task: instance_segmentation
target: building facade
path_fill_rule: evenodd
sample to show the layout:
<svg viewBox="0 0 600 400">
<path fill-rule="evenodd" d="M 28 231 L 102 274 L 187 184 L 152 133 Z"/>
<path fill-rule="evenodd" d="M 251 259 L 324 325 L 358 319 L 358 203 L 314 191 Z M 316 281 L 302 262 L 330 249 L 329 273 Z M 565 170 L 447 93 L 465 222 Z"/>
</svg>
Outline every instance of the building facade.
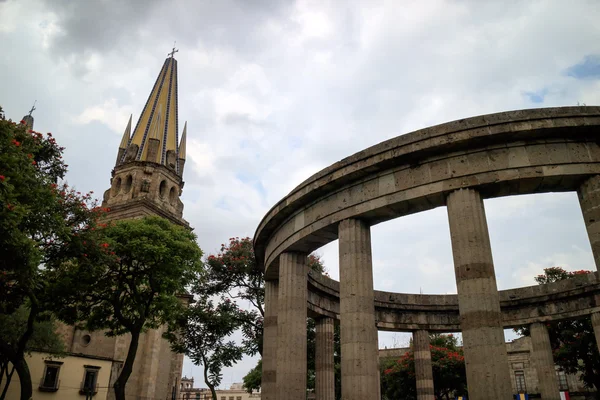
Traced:
<svg viewBox="0 0 600 400">
<path fill-rule="evenodd" d="M 229 389 L 222 389 L 216 390 L 217 400 L 260 400 L 261 396 L 260 392 L 256 392 L 248 393 L 243 387 L 243 383 L 233 383 Z M 206 388 L 194 388 L 194 379 L 184 377 L 181 381 L 180 388 L 181 389 L 179 400 L 212 400 L 212 396 L 210 390 Z"/>
<path fill-rule="evenodd" d="M 33 399 L 76 400 L 83 400 L 88 395 L 92 395 L 95 400 L 107 400 L 110 377 L 114 360 L 101 357 L 94 357 L 70 354 L 65 357 L 57 357 L 51 354 L 38 352 L 32 352 L 27 358 L 27 363 L 30 371 L 34 393 Z M 18 400 L 20 396 L 20 384 L 15 373 L 8 389 L 7 400 Z"/>
</svg>

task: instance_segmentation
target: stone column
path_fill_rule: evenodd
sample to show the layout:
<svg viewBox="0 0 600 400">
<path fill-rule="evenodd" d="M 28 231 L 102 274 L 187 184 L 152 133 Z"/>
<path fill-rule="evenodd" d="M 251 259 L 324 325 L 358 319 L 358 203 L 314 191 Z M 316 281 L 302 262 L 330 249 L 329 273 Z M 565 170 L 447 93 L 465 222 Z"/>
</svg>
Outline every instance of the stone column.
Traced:
<svg viewBox="0 0 600 400">
<path fill-rule="evenodd" d="M 419 330 L 414 332 L 413 333 L 413 342 L 416 378 L 417 400 L 435 400 L 434 395 L 433 375 L 431 358 L 429 334 L 427 330 Z"/>
<path fill-rule="evenodd" d="M 307 338 L 306 334 L 307 304 L 307 269 L 306 262 L 307 258 L 305 254 L 288 252 L 280 255 L 279 278 L 279 288 L 277 322 L 277 370 L 276 374 L 277 400 L 305 400 L 307 384 L 306 380 L 307 372 Z"/>
<path fill-rule="evenodd" d="M 371 246 L 370 227 L 365 223 L 356 219 L 343 220 L 339 225 L 340 300 L 342 395 L 342 399 L 349 400 L 380 399 L 380 392 L 378 356 L 378 339 L 375 318 Z"/>
<path fill-rule="evenodd" d="M 276 400 L 276 382 L 277 360 L 277 333 L 278 328 L 277 323 L 278 301 L 278 281 L 265 281 L 265 314 L 263 324 L 263 343 L 261 397 L 265 400 Z"/>
<path fill-rule="evenodd" d="M 498 293 L 483 201 L 479 193 L 472 189 L 460 189 L 450 194 L 447 199 L 447 204 L 457 287 L 460 318 L 463 339 L 469 400 L 512 399 L 512 390 Z"/>
<path fill-rule="evenodd" d="M 588 179 L 582 184 L 578 190 L 578 196 L 583 216 L 591 246 L 597 269 L 600 265 L 600 176 L 596 175 Z"/>
<path fill-rule="evenodd" d="M 591 320 L 593 327 L 596 340 L 598 348 L 600 352 L 600 312 L 596 312 L 591 314 Z"/>
<path fill-rule="evenodd" d="M 542 399 L 547 400 L 560 400 L 560 394 L 558 381 L 553 358 L 549 335 L 546 325 L 542 323 L 532 323 L 530 328 L 532 347 L 532 357 L 537 370 L 539 386 Z"/>
<path fill-rule="evenodd" d="M 316 371 L 315 382 L 316 396 L 316 400 L 335 400 L 334 354 L 334 319 L 325 317 L 316 321 L 316 355 L 315 359 Z"/>
</svg>

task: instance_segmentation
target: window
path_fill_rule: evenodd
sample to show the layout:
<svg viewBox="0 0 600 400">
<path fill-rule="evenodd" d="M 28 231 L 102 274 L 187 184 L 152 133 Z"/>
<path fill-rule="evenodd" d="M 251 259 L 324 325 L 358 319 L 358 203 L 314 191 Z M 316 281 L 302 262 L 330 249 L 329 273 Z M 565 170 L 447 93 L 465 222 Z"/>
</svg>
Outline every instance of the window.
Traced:
<svg viewBox="0 0 600 400">
<path fill-rule="evenodd" d="M 557 370 L 556 372 L 557 374 L 559 386 L 559 390 L 562 391 L 567 391 L 569 390 L 568 386 L 567 377 L 564 371 L 562 370 Z"/>
<path fill-rule="evenodd" d="M 200 400 L 200 393 L 196 393 L 196 400 Z"/>
<path fill-rule="evenodd" d="M 132 184 L 133 180 L 132 175 L 127 175 L 126 180 L 124 186 L 124 192 L 127 193 L 129 192 L 132 186 Z"/>
<path fill-rule="evenodd" d="M 237 395 L 236 400 L 242 400 L 242 396 L 238 396 Z"/>
<path fill-rule="evenodd" d="M 58 380 L 59 376 L 60 368 L 63 362 L 59 362 L 48 360 L 44 362 L 46 363 L 45 368 L 44 374 L 40 382 L 39 390 L 41 391 L 54 392 L 58 390 L 60 381 Z"/>
<path fill-rule="evenodd" d="M 84 365 L 85 370 L 83 380 L 81 385 L 80 394 L 97 394 L 97 380 L 98 374 L 100 367 L 88 365 Z"/>
<path fill-rule="evenodd" d="M 229 396 L 229 400 L 234 400 L 234 396 Z"/>
<path fill-rule="evenodd" d="M 517 393 L 526 393 L 526 385 L 525 380 L 524 371 L 515 371 L 514 374 L 515 375 L 516 387 Z"/>
<path fill-rule="evenodd" d="M 226 400 L 226 398 L 227 397 L 223 396 L 222 395 L 221 400 Z"/>
</svg>

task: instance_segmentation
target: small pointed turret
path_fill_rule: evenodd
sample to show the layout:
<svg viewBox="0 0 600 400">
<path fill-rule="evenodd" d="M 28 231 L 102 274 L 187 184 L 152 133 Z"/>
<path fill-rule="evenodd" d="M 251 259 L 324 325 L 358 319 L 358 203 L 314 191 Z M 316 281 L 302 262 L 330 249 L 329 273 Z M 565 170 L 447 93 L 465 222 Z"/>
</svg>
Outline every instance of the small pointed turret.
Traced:
<svg viewBox="0 0 600 400">
<path fill-rule="evenodd" d="M 116 165 L 118 165 L 121 163 L 130 139 L 131 133 L 132 116 L 131 114 L 126 128 L 122 137 L 121 144 L 120 142 L 118 153 Z"/>
<path fill-rule="evenodd" d="M 183 176 L 183 172 L 185 164 L 186 156 L 186 148 L 187 126 L 187 120 L 184 125 L 183 133 L 179 144 L 178 161 L 178 172 L 179 176 Z"/>
</svg>

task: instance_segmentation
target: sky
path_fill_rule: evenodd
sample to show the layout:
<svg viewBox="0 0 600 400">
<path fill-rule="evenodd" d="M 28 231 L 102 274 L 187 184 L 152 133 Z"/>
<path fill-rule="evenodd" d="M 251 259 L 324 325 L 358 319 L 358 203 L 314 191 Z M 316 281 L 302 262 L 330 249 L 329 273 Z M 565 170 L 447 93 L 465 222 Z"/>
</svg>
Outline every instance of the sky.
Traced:
<svg viewBox="0 0 600 400">
<path fill-rule="evenodd" d="M 36 99 L 35 130 L 52 133 L 66 150 L 69 183 L 82 191 L 94 191 L 98 198 L 107 189 L 119 144 L 130 114 L 136 122 L 163 62 L 176 40 L 179 80 L 179 126 L 188 121 L 187 159 L 183 189 L 184 216 L 192 225 L 205 254 L 215 253 L 231 236 L 252 237 L 259 222 L 270 207 L 306 178 L 340 159 L 382 141 L 421 128 L 465 117 L 518 109 L 600 103 L 600 7 L 597 0 L 550 1 L 334 0 L 230 0 L 210 1 L 108 0 L 86 1 L 52 0 L 0 0 L 0 103 L 9 119 L 20 120 Z M 533 277 L 552 265 L 572 270 L 595 268 L 576 193 L 564 193 L 508 197 L 485 201 L 499 289 L 535 285 Z M 412 293 L 456 293 L 446 209 L 441 208 L 379 224 L 372 228 L 374 283 L 376 289 Z M 240 381 L 257 360 L 249 357 L 224 373 L 223 388 Z M 338 278 L 337 241 L 318 250 L 332 278 Z M 407 344 L 408 334 L 380 333 L 380 348 Z M 186 359 L 183 372 L 202 387 L 201 370 Z"/>
</svg>

